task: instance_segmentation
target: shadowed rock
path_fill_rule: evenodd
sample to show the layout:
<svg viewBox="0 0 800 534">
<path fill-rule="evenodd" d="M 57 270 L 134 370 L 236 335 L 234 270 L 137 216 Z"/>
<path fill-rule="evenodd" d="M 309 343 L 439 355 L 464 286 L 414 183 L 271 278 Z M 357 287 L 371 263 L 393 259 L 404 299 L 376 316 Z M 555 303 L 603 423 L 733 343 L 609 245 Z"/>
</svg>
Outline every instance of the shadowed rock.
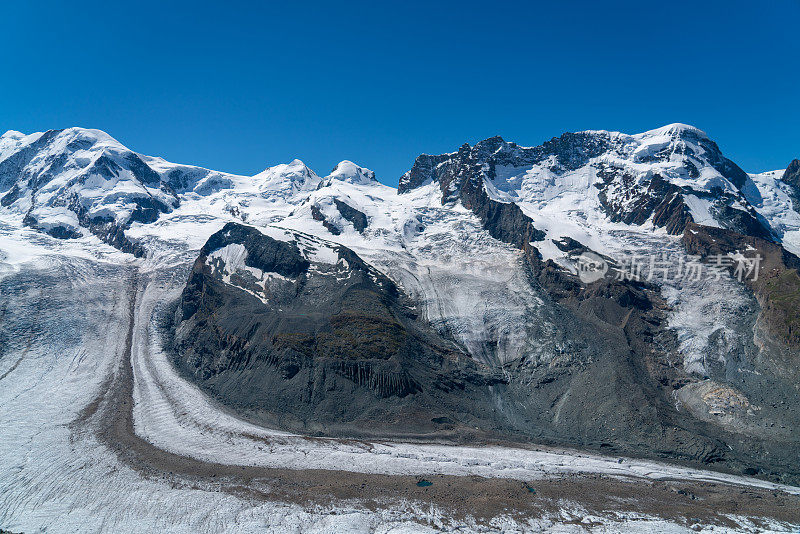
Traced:
<svg viewBox="0 0 800 534">
<path fill-rule="evenodd" d="M 790 186 L 791 190 L 790 196 L 792 200 L 792 208 L 800 214 L 800 160 L 794 159 L 789 165 L 782 176 L 781 180 Z"/>
<path fill-rule="evenodd" d="M 504 383 L 503 377 L 480 367 L 459 347 L 421 321 L 411 303 L 390 280 L 369 266 L 351 250 L 305 236 L 290 235 L 287 242 L 275 239 L 249 227 L 231 223 L 209 238 L 193 268 L 176 314 L 176 365 L 219 399 L 256 419 L 289 428 L 331 433 L 370 435 L 375 433 L 412 435 L 434 431 L 439 425 L 432 421 L 446 418 L 471 427 L 499 428 L 491 407 L 491 386 Z M 239 270 L 221 260 L 221 251 L 242 250 L 228 247 L 243 247 L 247 254 Z M 336 255 L 333 264 L 314 260 L 315 254 Z"/>
</svg>

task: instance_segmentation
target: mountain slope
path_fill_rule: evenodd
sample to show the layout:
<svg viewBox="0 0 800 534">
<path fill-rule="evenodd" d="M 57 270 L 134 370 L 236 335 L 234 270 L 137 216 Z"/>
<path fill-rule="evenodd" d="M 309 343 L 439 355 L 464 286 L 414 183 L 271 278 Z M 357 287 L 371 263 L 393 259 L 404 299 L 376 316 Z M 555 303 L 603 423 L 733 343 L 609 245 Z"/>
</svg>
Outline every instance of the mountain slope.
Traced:
<svg viewBox="0 0 800 534">
<path fill-rule="evenodd" d="M 600 131 L 568 133 L 536 147 L 522 147 L 495 137 L 439 156 L 419 155 L 397 190 L 378 183 L 373 172 L 345 160 L 323 177 L 298 160 L 271 167 L 252 177 L 225 174 L 134 154 L 103 133 L 76 129 L 25 136 L 10 131 L 1 142 L 2 218 L 91 246 L 89 233 L 146 259 L 145 264 L 192 271 L 184 291 L 174 339 L 178 367 L 202 387 L 248 417 L 290 428 L 352 435 L 379 420 L 374 432 L 397 435 L 405 420 L 412 423 L 406 433 L 433 436 L 466 426 L 499 439 L 521 439 L 706 463 L 794 481 L 800 429 L 796 377 L 794 269 L 790 253 L 798 243 L 792 166 L 783 174 L 746 175 L 699 129 L 677 124 L 634 135 Z M 764 262 L 776 270 L 772 285 L 741 282 L 730 276 L 697 279 L 625 275 L 629 257 L 667 258 L 671 267 L 696 262 L 693 255 L 750 254 L 754 248 L 782 261 Z M 588 253 L 608 270 L 595 280 L 581 278 L 581 261 Z"/>
<path fill-rule="evenodd" d="M 144 250 L 124 237 L 124 229 L 134 222 L 149 223 L 157 219 L 159 214 L 172 211 L 180 202 L 175 192 L 137 155 L 103 132 L 71 128 L 26 136 L 13 132 L 5 133 L 0 142 L 0 205 L 24 215 L 25 224 L 60 238 L 79 237 L 86 228 L 108 243 L 136 255 L 144 255 Z"/>
<path fill-rule="evenodd" d="M 603 251 L 602 231 L 615 223 L 648 228 L 663 228 L 672 234 L 681 234 L 687 222 L 730 228 L 745 234 L 770 239 L 772 230 L 748 202 L 742 191 L 749 176 L 722 154 L 716 144 L 698 129 L 679 123 L 636 135 L 602 131 L 566 133 L 537 147 L 522 147 L 495 137 L 480 142 L 473 147 L 464 144 L 456 153 L 419 157 L 412 168 L 400 180 L 399 191 L 403 193 L 425 184 L 437 183 L 442 192 L 442 202 L 465 201 L 476 213 L 486 211 L 489 201 L 518 205 L 534 227 L 545 232 L 549 241 L 571 235 L 592 249 Z M 559 254 L 547 240 L 540 248 L 547 258 Z M 485 192 L 487 200 L 478 199 Z"/>
<path fill-rule="evenodd" d="M 258 420 L 298 430 L 366 436 L 379 434 L 414 435 L 444 428 L 449 432 L 494 426 L 490 386 L 504 381 L 500 376 L 478 366 L 457 344 L 438 334 L 418 318 L 414 305 L 388 278 L 366 264 L 351 250 L 299 233 L 272 230 L 267 235 L 251 227 L 230 223 L 209 238 L 195 263 L 176 314 L 176 359 L 178 366 L 224 402 Z"/>
</svg>

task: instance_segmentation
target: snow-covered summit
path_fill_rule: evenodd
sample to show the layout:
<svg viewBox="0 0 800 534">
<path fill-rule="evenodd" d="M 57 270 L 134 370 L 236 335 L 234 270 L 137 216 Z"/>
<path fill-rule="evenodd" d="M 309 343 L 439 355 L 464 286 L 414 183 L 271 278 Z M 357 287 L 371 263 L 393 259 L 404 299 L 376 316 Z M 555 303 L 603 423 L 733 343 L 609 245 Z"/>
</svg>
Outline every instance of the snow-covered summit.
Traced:
<svg viewBox="0 0 800 534">
<path fill-rule="evenodd" d="M 79 128 L 69 128 L 62 130 L 53 130 L 21 137 L 15 133 L 4 136 L 0 157 L 0 204 L 24 216 L 26 223 L 60 237 L 73 237 L 81 234 L 81 228 L 88 228 L 123 246 L 118 230 L 134 221 L 151 222 L 161 213 L 169 212 L 180 204 L 176 194 L 162 182 L 160 175 L 146 164 L 139 155 L 131 151 L 103 131 Z"/>
<path fill-rule="evenodd" d="M 361 167 L 349 160 L 344 160 L 339 163 L 327 177 L 326 175 L 326 181 L 337 180 L 354 184 L 366 184 L 377 183 L 374 171 Z"/>
<path fill-rule="evenodd" d="M 777 239 L 793 229 L 794 214 L 782 214 L 800 199 L 796 173 L 789 173 L 788 182 L 759 175 L 749 176 L 725 156 L 703 130 L 679 122 L 634 135 L 601 130 L 566 133 L 531 148 L 495 136 L 441 155 L 422 154 L 400 180 L 397 192 L 377 182 L 374 172 L 345 159 L 323 178 L 298 159 L 271 167 L 249 178 L 134 153 L 104 131 L 76 128 L 31 134 L 9 131 L 0 136 L 0 201 L 3 207 L 24 217 L 27 224 L 57 236 L 74 237 L 88 229 L 116 242 L 120 232 L 135 224 L 148 224 L 189 202 L 200 213 L 218 213 L 251 224 L 272 224 L 285 219 L 300 230 L 305 224 L 359 235 L 366 226 L 379 230 L 394 212 L 407 212 L 410 206 L 450 205 L 459 201 L 474 208 L 479 190 L 493 202 L 517 205 L 550 240 L 568 236 L 596 247 L 600 225 L 617 224 L 634 228 L 664 228 L 671 233 L 679 233 L 689 221 Z M 768 197 L 770 187 L 782 195 L 768 207 L 758 199 Z"/>
<path fill-rule="evenodd" d="M 290 196 L 303 191 L 311 191 L 317 188 L 322 179 L 299 159 L 295 159 L 287 164 L 279 164 L 268 168 L 252 177 L 252 181 L 256 184 L 261 192 L 270 192 L 284 196 Z"/>
<path fill-rule="evenodd" d="M 639 226 L 646 223 L 665 228 L 671 233 L 680 233 L 688 221 L 715 226 L 725 226 L 744 233 L 767 237 L 770 233 L 741 191 L 749 176 L 723 155 L 719 148 L 702 130 L 685 124 L 672 124 L 634 135 L 599 130 L 563 134 L 535 147 L 524 147 L 495 136 L 471 146 L 465 143 L 456 153 L 418 157 L 412 169 L 400 179 L 400 192 L 404 193 L 429 183 L 437 183 L 441 189 L 443 202 L 451 202 L 463 197 L 465 185 L 469 191 L 482 187 L 491 200 L 503 203 L 517 203 L 535 220 L 540 216 L 545 218 L 539 223 L 544 227 L 558 226 L 570 218 L 564 214 L 576 213 L 576 225 L 588 227 L 604 221 Z"/>
<path fill-rule="evenodd" d="M 0 159 L 4 151 L 8 146 L 12 146 L 17 143 L 27 135 L 18 131 L 12 130 L 8 130 L 0 136 Z"/>
<path fill-rule="evenodd" d="M 635 135 L 643 138 L 647 137 L 666 136 L 674 138 L 681 137 L 691 137 L 704 138 L 708 139 L 708 135 L 702 130 L 694 126 L 682 123 L 673 123 Z"/>
<path fill-rule="evenodd" d="M 100 130 L 75 127 L 26 135 L 12 130 L 0 137 L 0 205 L 21 217 L 27 225 L 58 237 L 76 237 L 90 233 L 123 250 L 144 254 L 124 234 L 133 223 L 148 224 L 177 208 L 187 195 L 206 196 L 218 191 L 235 187 L 245 178 L 193 166 L 173 164 L 161 158 L 145 156 L 132 151 L 110 135 Z"/>
</svg>

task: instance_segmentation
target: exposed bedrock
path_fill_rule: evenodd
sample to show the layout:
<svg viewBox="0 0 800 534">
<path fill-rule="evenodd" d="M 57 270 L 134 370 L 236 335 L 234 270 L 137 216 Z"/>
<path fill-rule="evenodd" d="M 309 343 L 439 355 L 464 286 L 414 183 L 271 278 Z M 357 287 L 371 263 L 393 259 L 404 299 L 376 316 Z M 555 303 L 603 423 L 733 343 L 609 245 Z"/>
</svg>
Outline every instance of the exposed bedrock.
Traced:
<svg viewBox="0 0 800 534">
<path fill-rule="evenodd" d="M 475 213 L 491 236 L 523 250 L 531 271 L 532 283 L 540 285 L 550 296 L 562 330 L 567 333 L 563 349 L 546 362 L 524 358 L 506 366 L 514 371 L 504 401 L 521 408 L 504 413 L 517 427 L 539 439 L 637 454 L 664 456 L 721 465 L 773 477 L 795 479 L 799 474 L 800 436 L 796 419 L 785 407 L 800 405 L 797 391 L 779 370 L 793 369 L 788 376 L 796 376 L 797 365 L 791 363 L 792 346 L 766 347 L 762 359 L 779 358 L 771 373 L 758 375 L 743 351 L 737 366 L 720 377 L 713 394 L 693 386 L 704 378 L 686 373 L 675 332 L 667 327 L 668 308 L 656 286 L 631 280 L 618 280 L 608 277 L 588 285 L 550 260 L 543 262 L 535 243 L 545 237 L 515 203 L 502 203 L 488 198 L 482 180 L 465 178 L 469 171 L 461 171 L 458 197 L 463 205 Z M 763 304 L 766 289 L 756 293 L 764 308 L 762 316 L 769 332 L 779 330 L 779 338 L 792 344 L 799 306 L 787 303 L 793 292 L 786 289 L 798 275 L 785 269 L 797 259 L 769 240 L 771 234 L 747 211 L 727 217 L 728 225 L 750 235 L 747 242 L 783 262 L 770 283 L 762 282 L 765 288 L 772 288 L 772 304 Z M 641 209 L 629 211 L 625 223 L 639 224 L 637 217 L 653 217 L 671 233 L 680 233 L 686 228 L 696 228 L 683 201 L 681 190 L 655 176 L 650 183 L 651 193 L 638 199 Z M 714 394 L 726 399 L 751 398 L 753 403 L 744 413 L 729 406 L 720 410 Z M 445 203 L 453 186 L 441 182 Z M 766 336 L 762 344 L 769 344 L 774 336 Z M 564 241 L 562 247 L 580 246 Z M 720 215 L 727 206 L 719 202 Z M 731 235 L 740 235 L 730 230 L 720 230 Z M 682 399 L 691 409 L 681 406 Z"/>
<path fill-rule="evenodd" d="M 322 242 L 312 242 L 288 233 L 286 242 L 264 235 L 254 229 L 231 223 L 210 238 L 194 265 L 177 311 L 175 336 L 178 367 L 220 399 L 257 420 L 297 430 L 348 435 L 401 434 L 410 436 L 460 427 L 498 429 L 491 386 L 506 382 L 498 371 L 480 367 L 454 341 L 444 338 L 419 319 L 411 303 L 390 280 L 367 265 L 351 249 Z M 246 260 L 237 266 L 231 252 L 246 252 Z"/>
<path fill-rule="evenodd" d="M 337 209 L 345 220 L 349 221 L 357 231 L 363 233 L 368 225 L 368 218 L 363 212 L 338 199 L 334 199 L 334 203 Z"/>
<path fill-rule="evenodd" d="M 558 341 L 550 358 L 525 357 L 494 368 L 478 365 L 460 346 L 419 319 L 413 303 L 389 280 L 348 249 L 293 232 L 273 238 L 254 229 L 232 223 L 210 238 L 194 265 L 176 313 L 175 360 L 180 370 L 225 404 L 257 422 L 332 436 L 399 436 L 466 441 L 504 439 L 584 447 L 618 454 L 670 458 L 788 481 L 798 480 L 796 437 L 772 427 L 781 410 L 767 408 L 771 418 L 752 419 L 736 405 L 737 390 L 695 388 L 702 381 L 683 372 L 673 333 L 665 327 L 666 307 L 652 286 L 632 281 L 601 280 L 587 286 L 549 262 L 531 261 L 531 282 L 546 288 L 551 296 L 546 303 L 559 323 Z M 749 397 L 752 405 L 778 399 Z M 730 398 L 736 409 L 718 411 Z"/>
</svg>

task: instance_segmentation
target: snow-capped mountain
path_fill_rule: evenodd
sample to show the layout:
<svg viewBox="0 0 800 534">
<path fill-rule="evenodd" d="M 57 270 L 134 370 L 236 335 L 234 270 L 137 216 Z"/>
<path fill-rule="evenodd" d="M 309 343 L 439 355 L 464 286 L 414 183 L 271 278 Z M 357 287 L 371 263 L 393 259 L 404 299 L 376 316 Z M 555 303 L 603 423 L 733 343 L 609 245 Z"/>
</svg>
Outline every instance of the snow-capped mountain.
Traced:
<svg viewBox="0 0 800 534">
<path fill-rule="evenodd" d="M 300 399 L 283 426 L 323 433 L 365 434 L 361 410 L 378 391 L 372 412 L 387 433 L 404 434 L 402 425 L 415 418 L 414 432 L 479 434 L 494 438 L 532 440 L 724 465 L 781 479 L 800 477 L 794 463 L 800 442 L 796 412 L 781 407 L 800 405 L 796 392 L 798 338 L 800 223 L 797 161 L 785 171 L 749 175 L 732 162 L 704 132 L 688 125 L 676 124 L 634 135 L 605 131 L 569 132 L 535 147 L 522 147 L 496 136 L 442 155 L 420 155 L 395 189 L 380 183 L 373 172 L 345 160 L 323 177 L 298 160 L 273 166 L 249 178 L 137 155 L 103 132 L 75 128 L 29 135 L 9 131 L 0 140 L 0 217 L 9 242 L 38 231 L 49 247 L 81 247 L 82 255 L 109 245 L 142 258 L 115 259 L 140 269 L 180 271 L 166 284 L 191 304 L 177 320 L 178 336 L 167 342 L 180 368 L 229 407 L 262 422 L 280 420 L 276 407 Z M 762 253 L 766 270 L 757 284 L 720 276 L 715 279 L 647 280 L 618 276 L 622 256 L 669 257 L 681 266 L 702 256 L 744 257 Z M 590 252 L 607 264 L 609 276 L 587 282 L 579 276 L 579 259 Z M 12 265 L 18 247 L 3 253 L 0 262 Z M 347 398 L 358 400 L 359 411 L 341 408 Z M 258 386 L 267 382 L 281 395 L 271 397 Z M 238 384 L 247 384 L 247 396 L 236 396 Z M 377 288 L 375 276 L 391 283 Z M 189 282 L 183 276 L 194 265 Z"/>
<path fill-rule="evenodd" d="M 522 147 L 497 137 L 438 156 L 419 155 L 412 168 L 400 179 L 400 196 L 433 183 L 441 190 L 440 202 L 451 205 L 457 200 L 474 211 L 482 207 L 481 197 L 500 203 L 517 205 L 532 221 L 540 250 L 546 258 L 560 255 L 552 242 L 568 236 L 593 249 L 604 252 L 602 229 L 620 223 L 626 227 L 663 228 L 671 234 L 680 234 L 689 220 L 702 225 L 728 228 L 740 233 L 781 241 L 790 233 L 787 245 L 797 251 L 795 240 L 798 169 L 750 176 L 727 158 L 704 132 L 687 125 L 675 124 L 636 135 L 602 131 L 567 133 L 536 147 Z M 298 160 L 274 166 L 252 177 L 238 176 L 186 165 L 179 165 L 134 153 L 103 132 L 72 128 L 29 135 L 9 131 L 0 138 L 0 191 L 2 206 L 24 215 L 28 224 L 60 237 L 80 236 L 82 227 L 103 236 L 111 228 L 120 235 L 133 223 L 149 224 L 182 204 L 204 198 L 249 221 L 275 222 L 263 214 L 318 197 L 306 210 L 312 219 L 337 218 L 333 197 L 350 195 L 345 189 L 377 188 L 390 204 L 408 204 L 379 184 L 373 172 L 344 160 L 322 178 Z M 338 197 L 339 205 L 363 210 Z M 331 223 L 328 230 L 341 231 L 341 224 Z"/>
<path fill-rule="evenodd" d="M 365 185 L 371 185 L 377 182 L 374 172 L 368 169 L 363 168 L 348 160 L 344 160 L 338 164 L 326 178 L 326 181 L 339 180 L 347 183 Z"/>
<path fill-rule="evenodd" d="M 73 238 L 88 230 L 114 246 L 137 255 L 143 255 L 145 251 L 125 237 L 124 230 L 135 222 L 147 224 L 155 221 L 161 214 L 170 212 L 181 204 L 176 191 L 212 190 L 221 186 L 230 187 L 233 183 L 222 174 L 192 167 L 171 165 L 159 159 L 143 157 L 131 151 L 103 131 L 76 128 L 26 135 L 14 131 L 4 134 L 0 141 L 0 205 L 12 212 L 22 214 L 26 225 L 36 228 L 56 237 Z"/>
<path fill-rule="evenodd" d="M 688 221 L 711 226 L 722 226 L 750 235 L 769 237 L 772 230 L 747 200 L 742 188 L 753 188 L 747 174 L 723 155 L 715 143 L 701 130 L 682 124 L 674 124 L 636 135 L 602 131 L 567 133 L 536 147 L 521 147 L 497 137 L 481 141 L 473 147 L 464 144 L 458 152 L 436 156 L 420 155 L 411 170 L 401 178 L 399 189 L 401 193 L 428 183 L 437 183 L 442 191 L 442 202 L 465 201 L 475 209 L 484 203 L 478 198 L 484 195 L 491 201 L 516 204 L 551 241 L 567 235 L 597 250 L 604 250 L 601 232 L 613 222 L 630 227 L 663 228 L 672 235 L 682 233 Z M 559 254 L 547 241 L 542 245 L 546 256 Z"/>
<path fill-rule="evenodd" d="M 776 241 L 780 242 L 785 248 L 796 254 L 800 254 L 800 161 L 794 160 L 786 170 L 771 171 L 758 174 L 751 174 L 748 181 L 742 191 L 750 204 L 770 227 Z"/>
<path fill-rule="evenodd" d="M 125 231 L 134 223 L 148 224 L 156 221 L 161 214 L 171 213 L 184 201 L 190 202 L 211 197 L 212 204 L 223 197 L 229 212 L 243 214 L 279 203 L 286 206 L 302 201 L 306 195 L 325 185 L 341 182 L 356 185 L 378 185 L 373 172 L 343 160 L 328 176 L 320 177 L 299 160 L 273 166 L 251 177 L 239 176 L 187 165 L 173 164 L 160 158 L 141 155 L 133 152 L 102 131 L 76 128 L 26 135 L 11 130 L 0 138 L 0 203 L 11 212 L 23 215 L 25 224 L 60 238 L 76 238 L 88 231 L 121 250 L 139 255 L 145 255 L 144 249 L 127 238 Z"/>
<path fill-rule="evenodd" d="M 288 164 L 280 164 L 266 169 L 252 178 L 251 182 L 262 196 L 275 196 L 290 200 L 299 193 L 312 191 L 319 186 L 321 178 L 301 161 L 296 159 Z"/>
</svg>

